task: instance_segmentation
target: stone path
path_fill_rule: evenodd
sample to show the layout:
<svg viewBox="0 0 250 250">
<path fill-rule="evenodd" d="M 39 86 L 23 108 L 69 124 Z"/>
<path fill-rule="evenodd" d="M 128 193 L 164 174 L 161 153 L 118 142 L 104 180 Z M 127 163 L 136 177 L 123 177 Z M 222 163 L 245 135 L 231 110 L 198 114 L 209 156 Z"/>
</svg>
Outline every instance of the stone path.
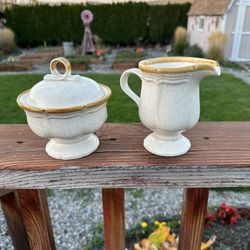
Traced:
<svg viewBox="0 0 250 250">
<path fill-rule="evenodd" d="M 235 76 L 235 77 L 240 79 L 249 85 L 250 85 L 250 69 L 249 71 L 243 70 L 237 70 L 229 68 L 223 68 L 223 70 L 221 71 L 228 73 L 229 73 Z"/>
</svg>

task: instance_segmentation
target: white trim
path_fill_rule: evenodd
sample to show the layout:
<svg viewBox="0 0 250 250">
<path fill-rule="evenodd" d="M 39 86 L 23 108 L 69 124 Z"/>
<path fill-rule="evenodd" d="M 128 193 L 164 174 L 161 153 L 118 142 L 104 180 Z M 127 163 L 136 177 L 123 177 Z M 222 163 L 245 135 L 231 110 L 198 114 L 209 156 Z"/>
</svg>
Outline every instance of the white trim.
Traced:
<svg viewBox="0 0 250 250">
<path fill-rule="evenodd" d="M 239 32 L 243 35 L 250 35 L 250 32 Z M 234 34 L 238 34 L 235 32 L 231 32 L 231 34 L 236 35 Z"/>
<path fill-rule="evenodd" d="M 230 11 L 234 4 L 236 0 L 231 0 L 231 1 L 228 6 L 228 7 L 225 12 L 226 13 L 228 13 Z"/>
<path fill-rule="evenodd" d="M 249 59 L 247 58 L 235 58 L 229 57 L 228 59 L 229 61 L 240 62 L 249 62 Z"/>
<path fill-rule="evenodd" d="M 221 27 L 221 31 L 225 33 L 226 29 L 226 25 L 228 16 L 226 12 L 225 12 L 223 16 L 222 15 Z"/>
<path fill-rule="evenodd" d="M 239 3 L 237 17 L 235 29 L 234 34 L 233 44 L 232 49 L 231 56 L 231 60 L 235 60 L 239 59 L 239 54 L 240 50 L 241 40 L 243 28 L 244 21 L 245 15 L 245 11 L 246 7 L 243 2 L 245 1 L 243 0 L 239 0 Z"/>
</svg>

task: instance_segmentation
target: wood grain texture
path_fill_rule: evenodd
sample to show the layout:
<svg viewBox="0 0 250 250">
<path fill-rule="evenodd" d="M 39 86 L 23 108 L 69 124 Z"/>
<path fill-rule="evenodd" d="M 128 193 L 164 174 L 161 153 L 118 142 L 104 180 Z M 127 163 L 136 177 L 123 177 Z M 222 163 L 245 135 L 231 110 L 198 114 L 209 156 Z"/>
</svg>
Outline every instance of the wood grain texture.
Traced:
<svg viewBox="0 0 250 250">
<path fill-rule="evenodd" d="M 0 188 L 10 189 L 27 188 L 78 188 L 101 187 L 107 188 L 118 187 L 165 187 L 169 186 L 174 187 L 223 187 L 250 186 L 250 122 L 205 122 L 199 124 L 185 135 L 192 141 L 192 148 L 186 155 L 178 157 L 160 157 L 149 153 L 143 147 L 143 138 L 151 132 L 140 124 L 106 124 L 98 133 L 101 143 L 97 151 L 90 156 L 77 160 L 67 161 L 55 160 L 46 154 L 44 148 L 47 141 L 33 134 L 27 125 L 0 125 Z"/>
<path fill-rule="evenodd" d="M 182 218 L 179 247 L 178 250 L 200 250 L 201 245 L 206 214 L 209 191 L 209 189 L 201 188 L 189 188 L 185 190 L 184 195 L 182 214 Z"/>
<path fill-rule="evenodd" d="M 8 228 L 9 233 L 11 237 L 14 249 L 17 250 L 30 250 L 30 248 L 28 238 L 23 221 L 22 215 L 20 209 L 18 200 L 14 192 L 11 192 L 0 198 L 2 208 L 4 215 Z"/>
<path fill-rule="evenodd" d="M 105 250 L 125 250 L 125 223 L 124 200 L 124 189 L 102 189 L 103 204 L 104 226 L 105 248 Z"/>
<path fill-rule="evenodd" d="M 48 207 L 46 195 L 44 190 L 18 190 L 16 191 L 19 202 L 24 224 L 27 232 L 30 246 L 31 249 L 38 250 L 55 250 L 55 245 L 52 228 Z"/>
</svg>

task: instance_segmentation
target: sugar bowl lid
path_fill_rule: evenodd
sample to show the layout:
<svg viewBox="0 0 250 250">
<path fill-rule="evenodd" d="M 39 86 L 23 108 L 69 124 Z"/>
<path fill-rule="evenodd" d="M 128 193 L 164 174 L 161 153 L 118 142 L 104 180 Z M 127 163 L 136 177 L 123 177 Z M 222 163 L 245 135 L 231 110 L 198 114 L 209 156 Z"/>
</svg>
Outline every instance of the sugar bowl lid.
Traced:
<svg viewBox="0 0 250 250">
<path fill-rule="evenodd" d="M 43 80 L 34 85 L 31 90 L 26 91 L 19 95 L 17 99 L 17 102 L 20 107 L 26 110 L 36 112 L 42 112 L 55 113 L 75 111 L 99 105 L 108 100 L 111 95 L 111 90 L 107 86 L 99 84 L 95 81 L 89 78 L 78 75 L 71 75 L 71 66 L 68 60 L 62 57 L 51 60 L 50 67 L 51 74 L 45 75 Z M 64 65 L 65 71 L 63 74 L 58 71 L 58 64 Z"/>
</svg>

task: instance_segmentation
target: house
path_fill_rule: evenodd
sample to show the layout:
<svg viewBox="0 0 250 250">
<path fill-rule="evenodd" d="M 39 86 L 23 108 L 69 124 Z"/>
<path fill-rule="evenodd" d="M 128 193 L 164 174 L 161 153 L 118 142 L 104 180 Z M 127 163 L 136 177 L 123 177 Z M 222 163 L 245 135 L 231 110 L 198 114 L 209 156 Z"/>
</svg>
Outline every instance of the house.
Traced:
<svg viewBox="0 0 250 250">
<path fill-rule="evenodd" d="M 198 44 L 205 52 L 208 48 L 208 44 L 207 37 L 213 32 L 217 30 L 221 31 L 227 34 L 229 41 L 225 49 L 225 58 L 232 61 L 250 61 L 250 0 L 194 0 L 194 1 L 188 13 L 188 33 L 190 45 Z"/>
</svg>

